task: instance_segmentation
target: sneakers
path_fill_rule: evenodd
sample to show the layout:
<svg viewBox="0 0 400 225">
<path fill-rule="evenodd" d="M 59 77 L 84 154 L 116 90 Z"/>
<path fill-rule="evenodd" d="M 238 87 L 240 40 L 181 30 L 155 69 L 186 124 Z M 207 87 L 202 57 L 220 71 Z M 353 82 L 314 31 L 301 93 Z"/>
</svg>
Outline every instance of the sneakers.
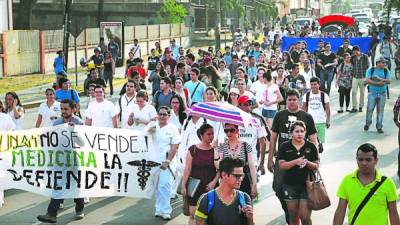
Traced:
<svg viewBox="0 0 400 225">
<path fill-rule="evenodd" d="M 84 214 L 81 210 L 81 212 L 76 212 L 75 218 L 76 220 L 80 220 L 84 218 Z"/>
<path fill-rule="evenodd" d="M 163 219 L 164 220 L 170 220 L 171 218 L 170 214 L 155 213 L 154 215 L 155 217 L 159 217 Z"/>
<path fill-rule="evenodd" d="M 378 129 L 377 128 L 377 132 L 383 134 L 384 132 L 382 129 L 382 128 Z"/>
<path fill-rule="evenodd" d="M 350 111 L 352 110 L 346 109 L 346 112 L 350 112 L 349 113 L 353 111 Z"/>
<path fill-rule="evenodd" d="M 49 215 L 50 214 L 45 214 L 47 215 L 41 215 L 37 216 L 37 219 L 42 222 L 47 223 L 56 223 L 57 221 L 57 217 Z"/>
<path fill-rule="evenodd" d="M 350 113 L 354 113 L 358 112 L 357 109 L 353 108 L 350 112 Z"/>
<path fill-rule="evenodd" d="M 336 112 L 340 113 L 343 113 L 343 109 L 341 109 Z"/>
<path fill-rule="evenodd" d="M 365 125 L 364 127 L 364 131 L 368 131 L 369 129 L 369 125 Z"/>
<path fill-rule="evenodd" d="M 362 112 L 362 107 L 360 107 L 358 111 L 361 112 Z"/>
<path fill-rule="evenodd" d="M 164 214 L 161 216 L 163 220 L 170 220 L 171 218 L 170 214 Z"/>
</svg>

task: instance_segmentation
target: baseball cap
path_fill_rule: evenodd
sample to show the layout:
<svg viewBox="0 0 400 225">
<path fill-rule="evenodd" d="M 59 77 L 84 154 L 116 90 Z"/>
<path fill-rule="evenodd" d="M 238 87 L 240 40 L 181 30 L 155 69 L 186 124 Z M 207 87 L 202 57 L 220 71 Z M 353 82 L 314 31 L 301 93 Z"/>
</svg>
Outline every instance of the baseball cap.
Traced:
<svg viewBox="0 0 400 225">
<path fill-rule="evenodd" d="M 360 49 L 358 45 L 354 45 L 356 46 L 353 46 L 353 51 L 360 51 Z"/>
<path fill-rule="evenodd" d="M 168 47 L 166 48 L 165 48 L 164 52 L 167 54 L 172 52 L 170 48 Z"/>
<path fill-rule="evenodd" d="M 230 93 L 235 93 L 235 94 L 239 95 L 239 90 L 236 88 L 231 88 L 230 91 Z"/>
<path fill-rule="evenodd" d="M 250 97 L 249 99 L 249 97 L 245 95 L 241 95 L 238 99 L 238 104 L 242 104 L 248 102 L 248 101 L 252 101 Z"/>
<path fill-rule="evenodd" d="M 381 56 L 382 57 L 379 57 L 376 61 L 377 63 L 382 62 L 386 62 L 386 59 L 385 58 Z"/>
</svg>

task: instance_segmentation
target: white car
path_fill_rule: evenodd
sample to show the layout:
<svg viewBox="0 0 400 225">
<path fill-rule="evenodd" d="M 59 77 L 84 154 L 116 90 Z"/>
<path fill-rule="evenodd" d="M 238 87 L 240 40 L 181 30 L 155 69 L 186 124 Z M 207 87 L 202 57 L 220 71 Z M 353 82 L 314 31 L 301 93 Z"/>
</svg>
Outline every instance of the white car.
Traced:
<svg viewBox="0 0 400 225">
<path fill-rule="evenodd" d="M 311 26 L 311 25 L 313 21 L 313 19 L 312 18 L 304 17 L 299 17 L 294 20 L 295 29 L 298 30 L 299 30 L 306 25 Z"/>
<path fill-rule="evenodd" d="M 369 31 L 369 27 L 363 22 L 359 22 L 358 29 L 359 27 L 359 32 L 363 34 L 363 36 L 366 35 L 368 35 Z"/>
</svg>

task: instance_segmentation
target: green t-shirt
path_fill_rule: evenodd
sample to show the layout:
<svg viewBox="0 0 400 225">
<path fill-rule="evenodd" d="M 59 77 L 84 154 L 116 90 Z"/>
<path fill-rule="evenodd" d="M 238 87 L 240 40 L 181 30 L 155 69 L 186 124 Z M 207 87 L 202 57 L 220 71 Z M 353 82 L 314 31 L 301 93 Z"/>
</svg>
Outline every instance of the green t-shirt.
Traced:
<svg viewBox="0 0 400 225">
<path fill-rule="evenodd" d="M 371 198 L 364 207 L 361 211 L 354 224 L 355 225 L 388 225 L 388 202 L 393 202 L 397 200 L 397 190 L 395 185 L 392 179 L 388 177 Z M 382 174 L 378 171 L 376 171 L 376 179 L 369 184 L 364 186 L 359 180 L 357 176 L 357 170 L 350 174 L 346 175 L 342 181 L 337 192 L 337 197 L 346 200 L 348 204 L 348 223 L 350 224 L 357 208 L 373 186 L 382 179 Z"/>
</svg>

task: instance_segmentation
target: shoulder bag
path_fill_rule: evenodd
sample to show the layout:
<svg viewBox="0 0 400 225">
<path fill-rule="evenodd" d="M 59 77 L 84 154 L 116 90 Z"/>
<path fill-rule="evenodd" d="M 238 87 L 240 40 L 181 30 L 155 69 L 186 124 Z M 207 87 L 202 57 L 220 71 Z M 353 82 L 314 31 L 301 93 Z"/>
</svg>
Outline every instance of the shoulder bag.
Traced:
<svg viewBox="0 0 400 225">
<path fill-rule="evenodd" d="M 331 203 L 324 184 L 320 173 L 319 170 L 314 171 L 316 172 L 313 171 L 308 174 L 308 177 L 306 181 L 306 186 L 308 197 L 308 205 L 310 209 L 315 210 L 320 210 L 328 207 L 332 204 Z"/>
<path fill-rule="evenodd" d="M 354 215 L 350 224 L 350 225 L 354 225 L 355 222 L 359 214 L 364 207 L 372 196 L 383 183 L 387 178 L 386 176 L 382 176 L 381 181 L 376 183 L 374 186 L 366 196 L 360 204 L 356 210 L 355 214 Z"/>
</svg>

